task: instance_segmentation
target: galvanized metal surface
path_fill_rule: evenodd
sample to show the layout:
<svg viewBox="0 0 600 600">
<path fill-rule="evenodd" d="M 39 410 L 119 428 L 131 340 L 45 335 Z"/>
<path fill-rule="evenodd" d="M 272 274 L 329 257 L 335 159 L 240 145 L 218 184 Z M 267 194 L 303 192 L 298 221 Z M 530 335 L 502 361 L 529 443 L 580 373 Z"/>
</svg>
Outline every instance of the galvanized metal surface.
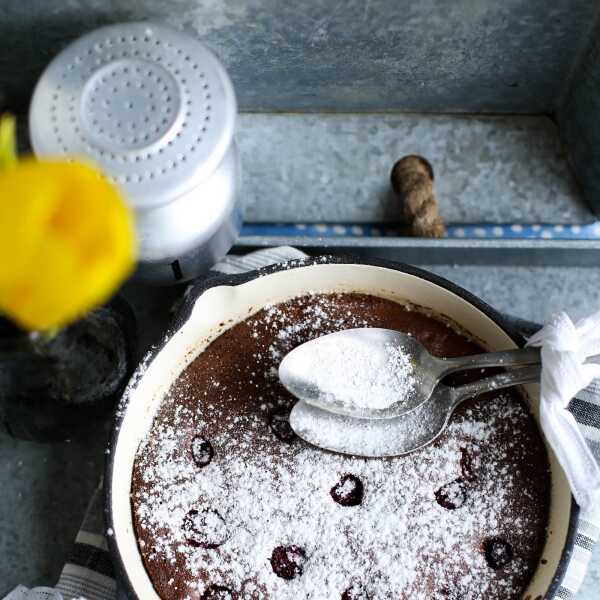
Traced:
<svg viewBox="0 0 600 600">
<path fill-rule="evenodd" d="M 564 82 L 582 43 L 588 38 L 597 3 L 586 0 L 507 0 L 499 3 L 494 0 L 371 0 L 282 2 L 278 0 L 178 0 L 170 3 L 159 0 L 74 0 L 59 3 L 43 0 L 3 0 L 0 24 L 0 79 L 6 104 L 22 110 L 41 71 L 50 58 L 69 41 L 102 24 L 145 19 L 163 21 L 188 31 L 207 42 L 223 60 L 232 76 L 243 110 L 396 110 L 542 113 L 553 111 Z"/>
<path fill-rule="evenodd" d="M 232 75 L 243 111 L 371 111 L 558 113 L 564 141 L 588 202 L 599 212 L 600 183 L 597 150 L 600 133 L 597 117 L 600 99 L 599 53 L 600 4 L 587 0 L 510 0 L 500 3 L 493 0 L 381 0 L 338 2 L 319 0 L 292 3 L 275 0 L 207 0 L 179 0 L 167 3 L 156 0 L 71 0 L 67 3 L 54 3 L 43 0 L 3 0 L 0 24 L 0 107 L 25 112 L 35 82 L 50 59 L 70 41 L 102 24 L 136 20 L 164 21 L 203 40 L 221 57 Z"/>
<path fill-rule="evenodd" d="M 594 220 L 570 174 L 555 124 L 547 117 L 506 116 L 502 117 L 407 114 L 320 114 L 242 114 L 239 119 L 237 138 L 240 146 L 244 175 L 243 198 L 246 220 L 258 222 L 396 222 L 402 218 L 401 204 L 390 192 L 389 175 L 394 162 L 405 154 L 421 154 L 429 160 L 435 170 L 435 187 L 443 218 L 448 223 L 583 223 Z"/>
<path fill-rule="evenodd" d="M 594 216 L 583 203 L 561 149 L 556 126 L 547 117 L 478 117 L 436 115 L 242 114 L 237 134 L 244 167 L 243 199 L 247 222 L 397 222 L 403 218 L 400 202 L 390 192 L 389 173 L 394 162 L 405 154 L 420 153 L 430 160 L 436 173 L 435 186 L 442 214 L 447 223 L 458 225 L 468 223 L 528 223 L 582 224 L 594 221 Z M 417 264 L 457 264 L 568 265 L 593 267 L 600 265 L 600 241 L 509 239 L 454 239 L 434 240 L 406 237 L 367 237 L 349 236 L 314 238 L 298 235 L 243 235 L 238 241 L 239 250 L 283 244 L 293 245 L 319 252 L 323 247 L 332 252 L 380 256 Z M 517 228 L 525 238 L 525 227 Z"/>
<path fill-rule="evenodd" d="M 600 120 L 598 116 L 600 112 L 600 18 L 599 18 L 575 69 L 557 111 L 557 116 L 571 165 L 577 178 L 581 183 L 585 198 L 596 214 L 600 215 Z"/>
</svg>

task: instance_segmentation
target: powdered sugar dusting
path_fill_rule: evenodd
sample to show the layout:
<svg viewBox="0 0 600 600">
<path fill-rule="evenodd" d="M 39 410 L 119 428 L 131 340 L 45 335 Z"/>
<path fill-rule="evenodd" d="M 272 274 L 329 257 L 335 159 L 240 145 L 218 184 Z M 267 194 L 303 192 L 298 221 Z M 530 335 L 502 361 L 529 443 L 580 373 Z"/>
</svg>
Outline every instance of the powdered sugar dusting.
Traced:
<svg viewBox="0 0 600 600">
<path fill-rule="evenodd" d="M 280 600 L 338 600 L 350 589 L 371 599 L 432 600 L 517 600 L 531 572 L 530 558 L 540 544 L 545 515 L 540 506 L 539 482 L 525 471 L 532 458 L 529 418 L 525 407 L 508 393 L 462 406 L 439 441 L 410 457 L 394 459 L 363 459 L 320 451 L 297 438 L 285 443 L 269 427 L 269 414 L 288 405 L 272 372 L 281 356 L 303 340 L 345 327 L 390 325 L 364 316 L 369 304 L 349 315 L 339 310 L 345 299 L 317 297 L 284 307 L 270 307 L 224 337 L 214 355 L 210 348 L 197 358 L 198 371 L 185 371 L 164 403 L 150 434 L 137 453 L 132 501 L 141 550 L 149 567 L 162 571 L 159 591 L 164 598 L 201 598 L 213 586 L 220 586 L 222 597 L 249 600 L 272 598 Z M 489 537 L 507 539 L 514 548 L 514 558 L 500 570 L 490 568 L 482 548 Z M 194 462 L 192 447 L 197 434 L 210 441 L 215 455 L 201 468 Z M 276 575 L 272 562 L 275 549 L 293 564 L 293 579 Z M 358 503 L 339 504 L 332 496 L 332 490 L 345 497 L 355 494 L 358 480 L 363 487 Z M 223 354 L 223 348 L 244 346 L 245 360 Z M 448 510 L 439 501 L 442 487 L 449 501 L 458 507 Z M 467 474 L 464 464 L 465 453 L 469 457 Z"/>
<path fill-rule="evenodd" d="M 299 349 L 288 359 L 287 365 L 321 404 L 345 410 L 352 409 L 371 409 L 380 410 L 388 408 L 392 405 L 403 406 L 415 391 L 416 380 L 410 354 L 401 346 L 390 343 L 375 344 L 360 336 L 330 335 Z"/>
<path fill-rule="evenodd" d="M 417 461 L 362 460 L 318 452 L 311 448 L 291 449 L 276 460 L 252 453 L 251 445 L 238 440 L 238 431 L 253 431 L 256 435 L 267 434 L 262 419 L 218 416 L 228 421 L 227 429 L 214 443 L 226 460 L 214 461 L 200 473 L 188 456 L 173 451 L 185 444 L 186 411 L 181 410 L 174 425 L 161 427 L 155 440 L 160 450 L 152 462 L 141 461 L 146 483 L 157 484 L 136 501 L 136 513 L 142 525 L 161 532 L 153 553 L 170 561 L 180 554 L 193 577 L 207 570 L 215 580 L 237 590 L 246 589 L 242 598 L 252 598 L 252 592 L 266 586 L 277 599 L 318 598 L 338 598 L 352 580 L 370 588 L 375 598 L 395 597 L 412 588 L 411 599 L 430 599 L 429 592 L 414 589 L 421 579 L 434 583 L 453 579 L 454 573 L 461 573 L 462 598 L 479 598 L 491 587 L 503 586 L 507 599 L 514 591 L 513 578 L 523 574 L 525 564 L 517 558 L 504 581 L 496 581 L 475 541 L 489 535 L 505 535 L 507 526 L 516 527 L 527 536 L 527 523 L 519 519 L 505 520 L 511 506 L 507 496 L 513 486 L 505 450 L 487 452 L 485 475 L 469 492 L 466 504 L 456 511 L 447 511 L 436 503 L 434 492 L 445 483 L 460 478 L 460 449 L 473 425 L 468 418 L 450 425 L 447 439 L 441 446 L 424 449 Z M 308 557 L 302 577 L 289 582 L 275 576 L 268 562 L 275 543 L 302 546 Z M 522 408 L 505 399 L 497 408 L 504 416 L 489 408 L 478 428 L 486 437 L 469 442 L 474 453 L 480 450 L 480 442 L 490 441 L 496 428 L 516 426 L 524 416 Z M 183 525 L 189 512 L 204 507 L 216 507 L 223 520 L 210 511 L 205 536 L 226 541 L 213 551 L 186 544 L 189 534 Z M 340 507 L 331 500 L 329 490 L 348 471 L 362 480 L 366 496 L 359 507 Z M 444 556 L 443 562 L 424 563 L 424 555 Z M 504 486 L 498 486 L 497 477 L 504 478 Z M 234 533 L 228 540 L 225 526 Z M 205 584 L 196 582 L 202 592 Z M 521 490 L 532 497 L 531 490 Z"/>
</svg>

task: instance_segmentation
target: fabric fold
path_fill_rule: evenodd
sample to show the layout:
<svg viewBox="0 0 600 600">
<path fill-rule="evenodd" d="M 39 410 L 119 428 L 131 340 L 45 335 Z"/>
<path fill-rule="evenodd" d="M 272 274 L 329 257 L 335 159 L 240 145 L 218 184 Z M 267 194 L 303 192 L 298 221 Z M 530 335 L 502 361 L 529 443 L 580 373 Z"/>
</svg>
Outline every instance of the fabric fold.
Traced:
<svg viewBox="0 0 600 600">
<path fill-rule="evenodd" d="M 542 367 L 540 398 L 540 422 L 543 431 L 566 475 L 576 501 L 583 510 L 590 510 L 600 498 L 600 468 L 573 415 L 568 409 L 570 401 L 595 379 L 600 378 L 600 364 L 593 361 L 600 357 L 600 312 L 574 324 L 565 312 L 561 312 L 552 316 L 542 329 L 530 337 L 527 345 L 541 347 Z"/>
</svg>

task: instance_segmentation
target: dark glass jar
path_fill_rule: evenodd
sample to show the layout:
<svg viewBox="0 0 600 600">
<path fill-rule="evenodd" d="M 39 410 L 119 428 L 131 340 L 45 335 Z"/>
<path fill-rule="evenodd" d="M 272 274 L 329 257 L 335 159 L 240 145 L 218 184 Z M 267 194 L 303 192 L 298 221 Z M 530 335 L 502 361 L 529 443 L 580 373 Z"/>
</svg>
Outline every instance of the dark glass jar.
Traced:
<svg viewBox="0 0 600 600">
<path fill-rule="evenodd" d="M 5 319 L 0 319 L 0 422 L 9 434 L 17 438 L 42 442 L 61 441 L 76 437 L 114 408 L 133 370 L 135 363 L 136 326 L 134 314 L 129 305 L 118 296 L 105 306 L 94 311 L 50 338 L 22 331 Z"/>
</svg>

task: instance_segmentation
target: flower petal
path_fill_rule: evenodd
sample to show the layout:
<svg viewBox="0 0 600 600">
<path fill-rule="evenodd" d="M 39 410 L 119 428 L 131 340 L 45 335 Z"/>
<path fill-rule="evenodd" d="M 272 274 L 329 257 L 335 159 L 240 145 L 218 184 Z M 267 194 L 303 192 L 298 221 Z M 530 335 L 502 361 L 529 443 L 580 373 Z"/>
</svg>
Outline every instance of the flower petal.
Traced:
<svg viewBox="0 0 600 600">
<path fill-rule="evenodd" d="M 108 299 L 133 268 L 136 249 L 132 214 L 116 189 L 93 167 L 80 163 L 40 161 L 25 159 L 12 168 L 0 173 L 0 310 L 28 329 L 45 329 L 63 326 Z"/>
</svg>

